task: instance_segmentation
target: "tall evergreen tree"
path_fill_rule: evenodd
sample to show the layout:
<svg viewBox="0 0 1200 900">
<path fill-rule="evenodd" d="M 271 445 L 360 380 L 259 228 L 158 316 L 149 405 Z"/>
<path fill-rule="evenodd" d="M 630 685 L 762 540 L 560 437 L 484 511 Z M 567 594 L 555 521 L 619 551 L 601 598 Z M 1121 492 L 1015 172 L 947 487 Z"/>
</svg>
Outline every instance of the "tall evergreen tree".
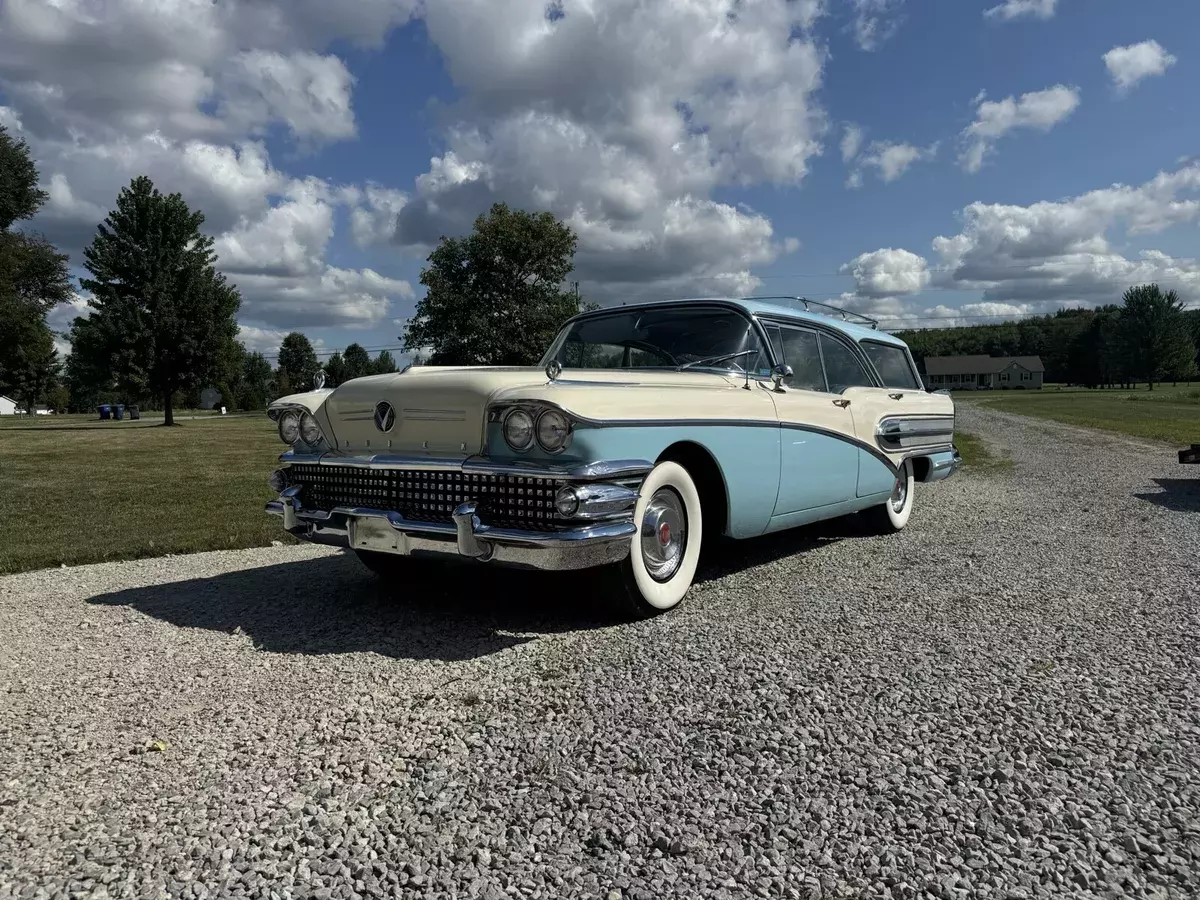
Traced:
<svg viewBox="0 0 1200 900">
<path fill-rule="evenodd" d="M 340 386 L 346 379 L 346 364 L 340 352 L 334 352 L 324 364 L 325 378 L 325 386 L 332 388 Z"/>
<path fill-rule="evenodd" d="M 367 351 L 359 343 L 353 343 L 346 347 L 343 356 L 345 367 L 345 380 L 350 380 L 372 374 L 371 360 Z"/>
<path fill-rule="evenodd" d="M 38 172 L 25 141 L 13 139 L 5 127 L 0 126 L 0 392 L 12 393 L 31 414 L 55 381 L 60 365 L 46 317 L 48 311 L 72 296 L 66 255 L 60 253 L 42 236 L 11 230 L 15 223 L 32 218 L 47 199 L 47 193 L 38 187 Z"/>
<path fill-rule="evenodd" d="M 282 388 L 286 386 L 289 392 L 300 392 L 312 390 L 314 377 L 321 368 L 311 343 L 307 337 L 299 332 L 291 332 L 282 340 L 278 361 L 278 369 L 276 390 L 278 395 L 283 395 Z"/>
<path fill-rule="evenodd" d="M 240 294 L 215 267 L 213 239 L 200 231 L 205 216 L 190 209 L 180 194 L 161 195 L 148 177 L 139 176 L 120 192 L 115 206 L 84 253 L 85 266 L 92 276 L 80 282 L 92 295 L 89 301 L 104 337 L 103 347 L 114 375 L 122 387 L 162 398 L 165 425 L 173 425 L 173 394 L 225 376 L 237 330 L 235 316 L 240 304 Z"/>
</svg>

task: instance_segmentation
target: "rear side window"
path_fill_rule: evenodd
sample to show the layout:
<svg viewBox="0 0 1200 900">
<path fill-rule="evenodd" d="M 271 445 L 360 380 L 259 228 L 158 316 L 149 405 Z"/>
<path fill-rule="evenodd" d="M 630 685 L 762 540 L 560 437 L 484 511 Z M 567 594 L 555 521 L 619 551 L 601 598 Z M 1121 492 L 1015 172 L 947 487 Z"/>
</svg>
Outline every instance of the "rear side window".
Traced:
<svg viewBox="0 0 1200 900">
<path fill-rule="evenodd" d="M 918 385 L 906 352 L 900 347 L 886 345 L 871 341 L 863 341 L 861 345 L 886 387 L 918 389 Z"/>
<path fill-rule="evenodd" d="M 815 332 L 786 327 L 771 328 L 771 333 L 784 363 L 792 367 L 794 375 L 791 386 L 797 389 L 825 392 L 827 389 Z"/>
<path fill-rule="evenodd" d="M 820 334 L 820 343 L 830 392 L 839 393 L 849 387 L 860 386 L 874 386 L 865 369 L 851 350 L 839 341 L 824 334 Z"/>
</svg>

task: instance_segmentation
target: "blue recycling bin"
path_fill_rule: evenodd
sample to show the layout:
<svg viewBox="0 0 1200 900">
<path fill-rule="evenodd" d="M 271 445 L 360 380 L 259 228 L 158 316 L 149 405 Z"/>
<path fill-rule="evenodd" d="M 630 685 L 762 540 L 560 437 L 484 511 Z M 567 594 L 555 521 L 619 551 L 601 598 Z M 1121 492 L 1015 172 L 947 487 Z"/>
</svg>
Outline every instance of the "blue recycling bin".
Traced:
<svg viewBox="0 0 1200 900">
<path fill-rule="evenodd" d="M 113 418 L 117 420 L 123 420 L 124 418 L 125 406 L 122 404 L 113 404 Z"/>
<path fill-rule="evenodd" d="M 99 415 L 101 420 L 108 420 L 111 418 L 112 408 L 110 404 L 103 404 L 98 407 Z"/>
</svg>

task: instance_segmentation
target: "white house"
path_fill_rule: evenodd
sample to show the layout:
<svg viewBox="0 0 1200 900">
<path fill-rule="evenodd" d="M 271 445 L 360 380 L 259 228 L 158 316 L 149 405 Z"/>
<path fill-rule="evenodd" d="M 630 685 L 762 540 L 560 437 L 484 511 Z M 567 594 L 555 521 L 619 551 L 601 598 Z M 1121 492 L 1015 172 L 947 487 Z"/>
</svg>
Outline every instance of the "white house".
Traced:
<svg viewBox="0 0 1200 900">
<path fill-rule="evenodd" d="M 17 408 L 17 402 L 6 396 L 0 395 L 0 415 L 12 415 L 16 414 Z"/>
</svg>

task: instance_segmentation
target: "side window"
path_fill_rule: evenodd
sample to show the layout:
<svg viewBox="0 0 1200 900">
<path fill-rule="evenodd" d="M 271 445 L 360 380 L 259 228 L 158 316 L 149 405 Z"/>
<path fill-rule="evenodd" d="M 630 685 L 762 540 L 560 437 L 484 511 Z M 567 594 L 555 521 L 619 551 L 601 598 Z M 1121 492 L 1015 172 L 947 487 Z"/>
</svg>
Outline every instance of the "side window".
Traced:
<svg viewBox="0 0 1200 900">
<path fill-rule="evenodd" d="M 871 361 L 886 387 L 916 389 L 918 386 L 906 353 L 903 348 L 887 345 L 872 341 L 864 341 L 860 344 Z"/>
<path fill-rule="evenodd" d="M 776 338 L 783 362 L 792 367 L 794 375 L 792 387 L 799 389 L 825 392 L 827 389 L 815 333 L 795 328 L 782 327 L 773 330 L 772 336 Z"/>
<path fill-rule="evenodd" d="M 830 391 L 837 394 L 849 387 L 858 386 L 873 386 L 865 370 L 851 350 L 839 341 L 822 334 L 819 339 Z"/>
</svg>

